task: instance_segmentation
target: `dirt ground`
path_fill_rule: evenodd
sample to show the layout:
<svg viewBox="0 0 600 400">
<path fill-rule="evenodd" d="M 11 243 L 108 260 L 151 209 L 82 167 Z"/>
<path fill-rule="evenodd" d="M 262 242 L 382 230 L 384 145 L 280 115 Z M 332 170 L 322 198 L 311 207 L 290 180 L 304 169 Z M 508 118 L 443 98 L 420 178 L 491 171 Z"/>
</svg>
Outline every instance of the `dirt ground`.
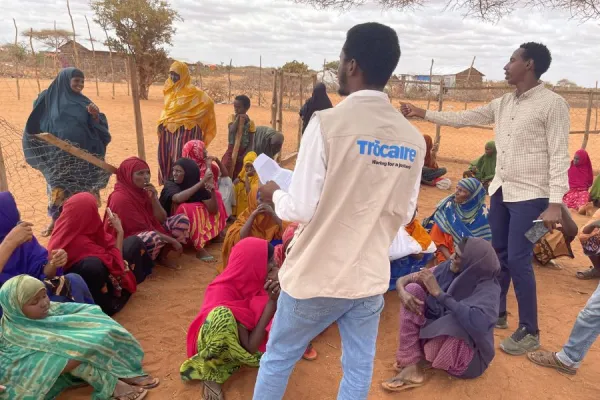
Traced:
<svg viewBox="0 0 600 400">
<path fill-rule="evenodd" d="M 525 357 L 512 357 L 499 352 L 487 372 L 479 379 L 468 381 L 455 379 L 440 371 L 427 372 L 427 386 L 400 394 L 387 394 L 381 388 L 379 383 L 393 375 L 392 367 L 397 342 L 399 302 L 394 292 L 385 295 L 387 303 L 382 315 L 370 399 L 421 398 L 450 400 L 457 399 L 596 399 L 600 390 L 600 344 L 596 343 L 588 354 L 580 372 L 573 378 L 532 365 Z M 185 358 L 185 340 L 187 328 L 201 306 L 205 287 L 217 275 L 214 266 L 197 261 L 190 252 L 183 256 L 180 272 L 158 267 L 116 318 L 140 341 L 146 353 L 144 366 L 148 372 L 161 379 L 161 385 L 149 394 L 148 399 L 201 399 L 201 383 L 183 383 L 178 375 L 179 366 Z M 17 131 L 0 126 L 0 139 L 7 162 L 10 189 L 15 193 L 24 218 L 35 223 L 38 233 L 48 221 L 45 212 L 46 198 L 43 180 L 22 162 L 19 133 L 24 125 L 37 91 L 34 81 L 21 81 L 22 97 L 20 101 L 14 99 L 15 90 L 12 82 L 0 80 L 0 116 L 8 121 Z M 575 271 L 588 266 L 589 262 L 583 255 L 579 243 L 574 243 L 576 259 L 561 260 L 562 270 L 536 267 L 539 314 L 543 349 L 556 350 L 566 341 L 577 314 L 597 286 L 597 281 L 580 281 L 575 278 Z M 286 399 L 328 400 L 336 398 L 337 386 L 342 374 L 340 364 L 341 348 L 337 328 L 333 326 L 313 341 L 320 357 L 314 362 L 299 361 L 290 379 Z M 123 86 L 118 87 L 116 99 L 109 98 L 109 84 L 101 84 L 101 97 L 96 97 L 92 82 L 88 82 L 85 92 L 107 115 L 114 140 L 108 150 L 108 161 L 115 165 L 127 157 L 137 153 L 131 100 Z M 441 156 L 468 159 L 475 158 L 493 133 L 476 129 L 458 130 L 443 128 Z M 156 121 L 163 106 L 159 87 L 153 87 L 150 100 L 142 103 L 146 149 L 152 170 L 156 171 Z M 234 375 L 224 386 L 227 400 L 246 400 L 251 398 L 257 370 L 245 368 Z M 232 111 L 232 105 L 216 105 L 219 135 L 208 150 L 220 157 L 226 149 L 226 118 Z M 419 205 L 421 218 L 431 212 L 439 200 L 449 193 L 425 186 L 421 191 Z M 285 154 L 296 150 L 297 115 L 294 111 L 284 114 Z M 259 124 L 269 124 L 270 109 L 253 107 L 249 114 Z M 447 161 L 440 163 L 449 169 L 449 177 L 456 183 L 466 165 Z M 516 303 L 512 291 L 509 296 L 510 328 L 515 328 L 517 321 Z M 89 389 L 66 392 L 60 399 L 89 399 Z M 426 123 L 415 123 L 423 133 L 435 134 L 435 127 Z M 571 154 L 580 146 L 581 135 L 571 137 Z M 600 143 L 592 136 L 588 149 L 599 154 Z M 220 258 L 220 246 L 211 244 L 207 251 Z M 496 331 L 497 344 L 509 335 L 511 331 Z M 581 226 L 586 219 L 576 215 L 576 222 Z M 575 118 L 582 114 L 575 111 Z"/>
</svg>

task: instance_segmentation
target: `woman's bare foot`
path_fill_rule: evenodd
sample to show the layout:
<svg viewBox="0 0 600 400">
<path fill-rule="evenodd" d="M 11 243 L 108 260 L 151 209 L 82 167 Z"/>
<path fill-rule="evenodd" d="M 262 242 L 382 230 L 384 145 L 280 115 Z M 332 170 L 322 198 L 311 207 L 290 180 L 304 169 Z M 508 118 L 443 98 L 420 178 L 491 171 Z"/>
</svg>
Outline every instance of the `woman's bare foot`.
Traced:
<svg viewBox="0 0 600 400">
<path fill-rule="evenodd" d="M 208 263 L 215 263 L 217 260 L 203 248 L 202 248 L 198 250 L 195 257 L 201 261 Z"/>
<path fill-rule="evenodd" d="M 589 216 L 592 213 L 594 206 L 593 202 L 589 202 L 582 206 L 578 209 L 578 213 L 581 215 L 585 215 Z"/>
<path fill-rule="evenodd" d="M 396 392 L 418 387 L 423 386 L 425 378 L 423 370 L 417 363 L 403 368 L 395 377 L 381 383 L 383 388 L 389 391 Z"/>
<path fill-rule="evenodd" d="M 51 236 L 52 233 L 54 228 L 55 222 L 53 219 L 52 220 L 48 226 L 41 232 L 41 236 L 43 237 L 47 237 Z"/>
<path fill-rule="evenodd" d="M 145 375 L 140 377 L 120 379 L 124 382 L 132 386 L 140 387 L 146 389 L 151 389 L 157 387 L 159 384 L 159 379 L 148 375 Z"/>
<path fill-rule="evenodd" d="M 216 382 L 210 381 L 204 381 L 203 400 L 224 400 L 225 398 L 222 390 L 222 386 Z"/>
<path fill-rule="evenodd" d="M 137 388 L 119 380 L 117 383 L 114 391 L 112 397 L 113 400 L 141 400 L 146 397 L 148 391 L 142 388 Z"/>
<path fill-rule="evenodd" d="M 158 260 L 158 264 L 167 268 L 177 270 L 181 270 L 182 268 L 179 262 L 182 253 L 175 250 L 170 246 L 166 246 L 160 253 Z"/>
</svg>

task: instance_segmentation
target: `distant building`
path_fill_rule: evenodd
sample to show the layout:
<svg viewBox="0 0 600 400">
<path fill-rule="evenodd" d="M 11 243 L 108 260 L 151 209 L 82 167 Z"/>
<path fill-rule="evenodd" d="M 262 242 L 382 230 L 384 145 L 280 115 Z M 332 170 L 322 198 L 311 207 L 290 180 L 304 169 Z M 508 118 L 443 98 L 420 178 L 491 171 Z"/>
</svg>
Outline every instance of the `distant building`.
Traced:
<svg viewBox="0 0 600 400">
<path fill-rule="evenodd" d="M 406 92 L 424 87 L 428 87 L 428 82 L 437 83 L 443 81 L 445 88 L 457 88 L 467 86 L 482 86 L 484 74 L 475 68 L 468 68 L 463 70 L 459 67 L 434 68 L 431 74 L 403 74 L 399 75 L 400 82 L 408 82 L 403 87 Z M 431 92 L 438 93 L 440 87 L 436 85 L 431 87 Z"/>
<path fill-rule="evenodd" d="M 76 41 L 75 45 L 77 48 L 80 64 L 78 67 L 86 74 L 86 70 L 90 75 L 94 75 L 94 60 L 92 51 Z M 73 46 L 73 41 L 70 40 L 58 48 L 58 59 L 62 68 L 75 66 L 76 62 Z M 98 74 L 100 78 L 105 77 L 109 77 L 111 73 L 110 58 L 110 52 L 103 50 L 95 50 L 95 55 L 98 68 Z M 127 70 L 126 64 L 127 60 L 125 53 L 112 52 L 113 65 L 115 74 L 120 77 L 124 75 Z"/>
</svg>

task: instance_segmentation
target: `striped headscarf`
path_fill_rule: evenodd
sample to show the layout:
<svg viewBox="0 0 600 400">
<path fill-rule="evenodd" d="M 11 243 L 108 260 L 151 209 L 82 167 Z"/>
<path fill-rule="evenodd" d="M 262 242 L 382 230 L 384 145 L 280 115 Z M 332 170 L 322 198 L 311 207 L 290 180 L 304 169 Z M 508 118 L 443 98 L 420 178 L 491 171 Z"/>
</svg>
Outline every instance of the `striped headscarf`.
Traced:
<svg viewBox="0 0 600 400">
<path fill-rule="evenodd" d="M 470 196 L 463 204 L 457 204 L 455 200 L 455 193 L 451 194 L 440 202 L 437 207 L 432 216 L 423 221 L 423 227 L 424 225 L 429 231 L 435 222 L 443 232 L 452 236 L 456 247 L 464 237 L 478 237 L 490 241 L 491 239 L 491 232 L 488 220 L 488 210 L 485 203 L 486 191 L 480 181 L 475 178 L 467 178 L 459 181 L 457 185 L 470 192 Z"/>
<path fill-rule="evenodd" d="M 30 319 L 23 314 L 22 308 L 39 290 L 44 288 L 41 281 L 26 275 L 20 275 L 7 281 L 0 289 L 0 305 L 4 311 L 0 324 L 0 384 L 7 387 L 7 398 L 16 399 L 31 399 L 54 398 L 64 389 L 72 385 L 74 381 L 65 377 L 62 372 L 70 359 L 83 363 L 72 372 L 82 369 L 88 372 L 90 380 L 86 379 L 95 389 L 92 400 L 111 398 L 117 379 L 132 378 L 144 375 L 141 365 L 144 353 L 136 339 L 122 326 L 102 312 L 99 306 L 74 303 L 51 303 L 47 317 L 40 319 Z"/>
</svg>

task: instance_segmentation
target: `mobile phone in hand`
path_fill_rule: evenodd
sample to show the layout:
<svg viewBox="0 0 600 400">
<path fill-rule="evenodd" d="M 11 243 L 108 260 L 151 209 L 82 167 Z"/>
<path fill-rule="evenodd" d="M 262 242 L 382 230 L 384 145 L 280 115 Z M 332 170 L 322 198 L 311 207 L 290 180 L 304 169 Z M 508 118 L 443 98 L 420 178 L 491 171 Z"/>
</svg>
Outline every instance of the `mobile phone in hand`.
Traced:
<svg viewBox="0 0 600 400">
<path fill-rule="evenodd" d="M 534 221 L 533 225 L 525 234 L 526 238 L 533 244 L 537 243 L 544 235 L 549 232 L 548 228 L 545 225 L 543 221 Z"/>
<path fill-rule="evenodd" d="M 111 210 L 111 209 L 107 207 L 106 211 L 110 219 L 111 219 L 115 216 L 114 215 Z"/>
</svg>

